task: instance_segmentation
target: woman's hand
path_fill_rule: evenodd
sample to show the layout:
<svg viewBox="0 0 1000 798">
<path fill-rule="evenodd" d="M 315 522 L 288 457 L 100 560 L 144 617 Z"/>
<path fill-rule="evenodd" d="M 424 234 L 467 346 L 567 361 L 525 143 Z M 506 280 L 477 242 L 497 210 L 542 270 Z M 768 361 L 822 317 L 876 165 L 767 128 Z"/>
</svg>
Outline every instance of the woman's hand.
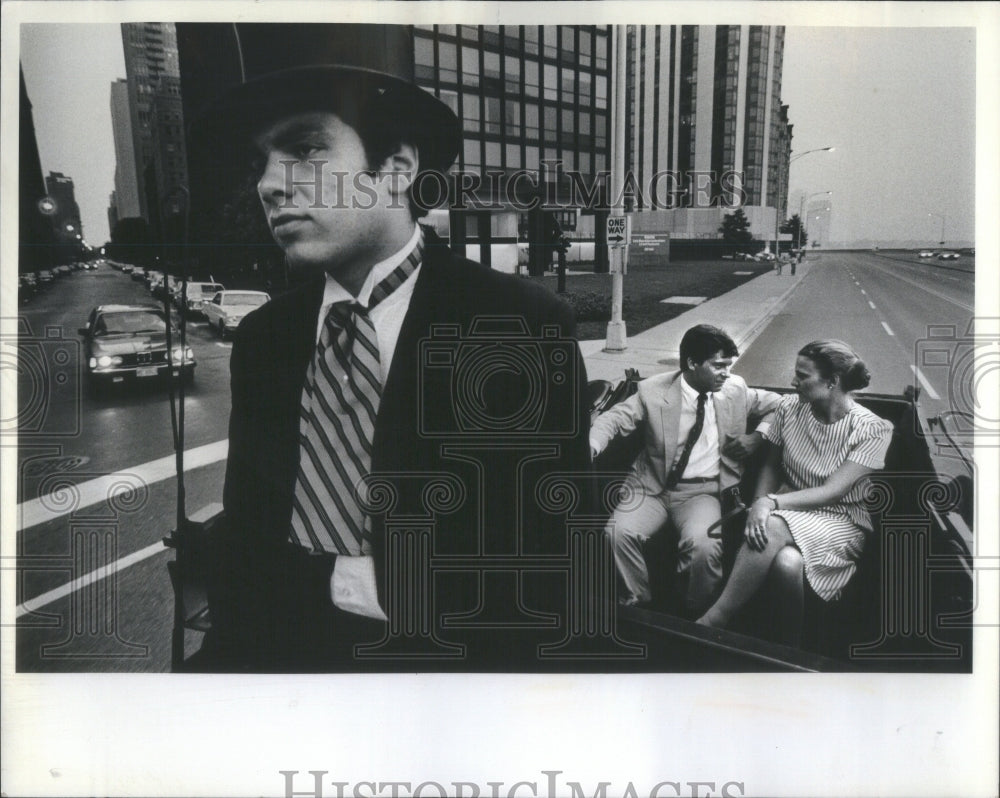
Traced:
<svg viewBox="0 0 1000 798">
<path fill-rule="evenodd" d="M 761 497 L 754 501 L 749 511 L 745 529 L 745 538 L 749 547 L 755 551 L 762 551 L 767 545 L 766 525 L 772 511 L 774 502 L 766 497 Z"/>
</svg>

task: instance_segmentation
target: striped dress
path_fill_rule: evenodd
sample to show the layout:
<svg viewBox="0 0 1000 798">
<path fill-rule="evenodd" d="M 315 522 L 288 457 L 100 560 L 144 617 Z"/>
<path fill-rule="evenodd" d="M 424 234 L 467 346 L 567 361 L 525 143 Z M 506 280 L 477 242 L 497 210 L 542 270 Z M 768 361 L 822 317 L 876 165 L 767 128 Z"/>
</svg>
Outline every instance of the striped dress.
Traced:
<svg viewBox="0 0 1000 798">
<path fill-rule="evenodd" d="M 784 397 L 765 436 L 772 444 L 781 447 L 784 483 L 779 493 L 819 487 L 847 460 L 874 469 L 882 468 L 893 430 L 890 423 L 855 403 L 843 418 L 833 424 L 824 424 L 815 418 L 808 403 L 800 402 L 796 394 Z M 836 503 L 811 511 L 779 510 L 773 513 L 784 519 L 803 557 L 806 577 L 810 586 L 825 601 L 836 600 L 854 573 L 865 542 L 866 534 L 872 530 L 871 520 L 862 503 L 867 481 L 862 479 Z"/>
</svg>

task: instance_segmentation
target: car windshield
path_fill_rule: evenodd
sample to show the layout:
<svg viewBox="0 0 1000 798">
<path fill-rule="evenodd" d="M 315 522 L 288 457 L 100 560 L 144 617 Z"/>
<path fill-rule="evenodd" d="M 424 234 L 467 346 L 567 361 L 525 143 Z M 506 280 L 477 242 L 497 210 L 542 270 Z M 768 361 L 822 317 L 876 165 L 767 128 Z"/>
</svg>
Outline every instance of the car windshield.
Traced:
<svg viewBox="0 0 1000 798">
<path fill-rule="evenodd" d="M 163 316 L 154 310 L 136 310 L 102 314 L 96 322 L 94 336 L 121 334 L 131 334 L 161 332 L 165 332 L 166 326 Z"/>
<path fill-rule="evenodd" d="M 265 304 L 268 299 L 266 295 L 252 292 L 246 292 L 244 293 L 228 293 L 223 295 L 222 304 L 227 305 L 251 306 L 256 307 Z"/>
<path fill-rule="evenodd" d="M 217 292 L 223 290 L 223 286 L 218 284 L 204 283 L 193 283 L 188 285 L 188 295 L 191 296 L 195 295 L 208 296 L 212 296 Z"/>
</svg>

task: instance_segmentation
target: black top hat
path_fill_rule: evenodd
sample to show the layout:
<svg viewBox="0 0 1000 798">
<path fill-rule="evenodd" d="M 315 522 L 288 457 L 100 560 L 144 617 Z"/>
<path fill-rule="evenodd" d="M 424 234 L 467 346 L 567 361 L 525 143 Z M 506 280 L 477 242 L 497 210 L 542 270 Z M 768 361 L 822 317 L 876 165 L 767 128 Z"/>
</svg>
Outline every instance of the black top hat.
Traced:
<svg viewBox="0 0 1000 798">
<path fill-rule="evenodd" d="M 400 120 L 408 138 L 418 147 L 421 168 L 446 171 L 455 160 L 462 136 L 458 119 L 448 106 L 413 82 L 413 34 L 407 25 L 306 23 L 239 23 L 232 25 L 241 64 L 242 82 L 226 89 L 211 109 L 190 126 L 194 146 L 246 137 L 265 123 L 289 114 L 331 108 L 346 84 L 392 111 L 391 118 Z"/>
</svg>

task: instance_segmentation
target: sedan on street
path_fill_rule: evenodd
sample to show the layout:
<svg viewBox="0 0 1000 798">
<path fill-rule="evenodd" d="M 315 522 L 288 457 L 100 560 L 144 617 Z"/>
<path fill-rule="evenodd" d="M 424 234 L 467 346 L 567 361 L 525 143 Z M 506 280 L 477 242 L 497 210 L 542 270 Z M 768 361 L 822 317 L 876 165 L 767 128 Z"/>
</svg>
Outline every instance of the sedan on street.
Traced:
<svg viewBox="0 0 1000 798">
<path fill-rule="evenodd" d="M 219 292 L 208 302 L 203 305 L 202 311 L 210 326 L 217 331 L 222 338 L 235 330 L 246 314 L 270 301 L 270 296 L 265 292 L 245 290 L 225 290 Z"/>
<path fill-rule="evenodd" d="M 86 326 L 78 329 L 84 343 L 84 359 L 87 377 L 94 390 L 113 384 L 140 381 L 164 376 L 181 373 L 186 382 L 192 381 L 196 364 L 192 348 L 178 346 L 179 331 L 171 327 L 173 350 L 168 353 L 167 340 L 167 322 L 162 309 L 152 305 L 109 304 L 95 307 L 90 314 Z"/>
<path fill-rule="evenodd" d="M 193 315 L 203 314 L 205 305 L 209 302 L 210 298 L 218 292 L 225 290 L 225 287 L 221 284 L 209 282 L 188 282 L 186 288 L 186 306 L 180 307 L 181 296 L 178 290 L 177 299 L 181 311 Z"/>
</svg>

